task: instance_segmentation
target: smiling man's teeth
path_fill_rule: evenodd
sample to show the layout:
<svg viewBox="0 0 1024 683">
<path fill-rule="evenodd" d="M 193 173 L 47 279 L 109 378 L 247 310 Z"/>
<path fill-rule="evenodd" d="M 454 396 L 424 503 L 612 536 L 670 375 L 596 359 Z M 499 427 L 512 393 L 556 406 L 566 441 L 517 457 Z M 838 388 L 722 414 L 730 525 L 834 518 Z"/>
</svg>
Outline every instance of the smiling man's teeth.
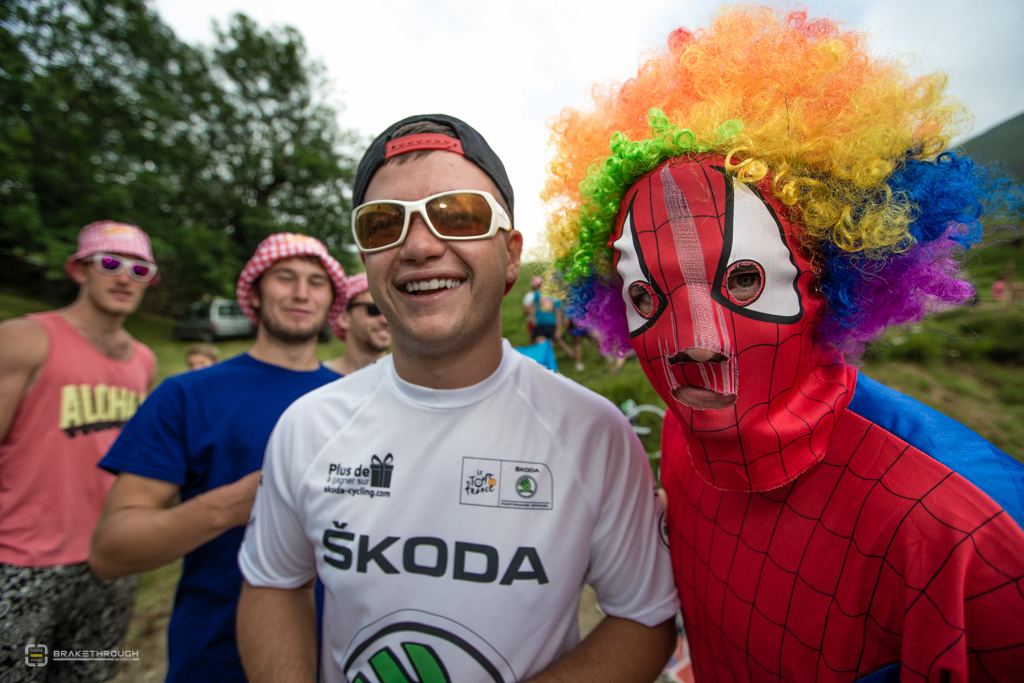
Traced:
<svg viewBox="0 0 1024 683">
<path fill-rule="evenodd" d="M 411 282 L 404 285 L 405 290 L 409 293 L 421 291 L 429 291 L 443 289 L 452 289 L 461 285 L 461 281 L 450 279 L 434 279 L 423 281 Z"/>
</svg>

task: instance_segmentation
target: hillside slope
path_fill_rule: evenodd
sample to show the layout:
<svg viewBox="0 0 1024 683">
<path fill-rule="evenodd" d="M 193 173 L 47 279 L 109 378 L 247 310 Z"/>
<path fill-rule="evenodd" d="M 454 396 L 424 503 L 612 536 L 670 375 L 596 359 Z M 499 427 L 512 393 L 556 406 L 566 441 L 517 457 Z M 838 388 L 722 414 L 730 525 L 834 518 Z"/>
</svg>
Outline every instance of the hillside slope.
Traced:
<svg viewBox="0 0 1024 683">
<path fill-rule="evenodd" d="M 973 159 L 986 164 L 993 162 L 1001 167 L 1009 174 L 1024 180 L 1024 112 L 966 141 L 961 145 Z"/>
</svg>

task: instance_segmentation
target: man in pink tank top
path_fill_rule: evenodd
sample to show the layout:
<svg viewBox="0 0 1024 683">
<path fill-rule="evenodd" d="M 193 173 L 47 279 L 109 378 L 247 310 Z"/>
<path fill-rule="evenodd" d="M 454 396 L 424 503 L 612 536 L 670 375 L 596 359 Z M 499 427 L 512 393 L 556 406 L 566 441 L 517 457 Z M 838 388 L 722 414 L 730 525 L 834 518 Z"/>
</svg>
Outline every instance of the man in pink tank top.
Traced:
<svg viewBox="0 0 1024 683">
<path fill-rule="evenodd" d="M 5 321 L 0 326 L 0 620 L 0 669 L 5 683 L 16 681 L 104 681 L 116 674 L 120 647 L 131 616 L 137 576 L 102 582 L 88 567 L 90 539 L 114 476 L 96 466 L 153 385 L 157 374 L 154 353 L 124 330 L 124 319 L 138 308 L 147 288 L 158 280 L 148 235 L 135 225 L 103 220 L 86 226 L 79 234 L 77 251 L 66 260 L 65 271 L 80 286 L 76 301 L 61 309 Z"/>
</svg>

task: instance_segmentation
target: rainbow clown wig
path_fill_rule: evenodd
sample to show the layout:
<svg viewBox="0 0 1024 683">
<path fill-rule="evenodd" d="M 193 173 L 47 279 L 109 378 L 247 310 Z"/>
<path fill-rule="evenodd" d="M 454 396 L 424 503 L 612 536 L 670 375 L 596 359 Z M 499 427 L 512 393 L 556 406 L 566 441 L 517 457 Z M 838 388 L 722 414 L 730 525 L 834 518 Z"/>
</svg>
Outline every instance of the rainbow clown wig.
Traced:
<svg viewBox="0 0 1024 683">
<path fill-rule="evenodd" d="M 817 330 L 822 344 L 854 360 L 891 325 L 917 321 L 927 314 L 961 304 L 973 296 L 974 288 L 962 278 L 958 263 L 964 251 L 981 239 L 981 216 L 1005 203 L 1007 185 L 950 148 L 950 138 L 961 131 L 967 112 L 944 95 L 945 75 L 910 76 L 899 62 L 869 55 L 864 34 L 843 30 L 830 19 L 809 20 L 806 13 L 743 5 L 723 9 L 707 29 L 672 31 L 666 47 L 650 56 L 628 82 L 593 89 L 593 111 L 565 110 L 550 123 L 554 156 L 543 196 L 552 211 L 545 238 L 555 265 L 554 288 L 566 299 L 568 316 L 582 326 L 600 332 L 604 352 L 629 349 L 626 319 L 609 239 L 625 192 L 640 177 L 672 157 L 706 154 L 725 156 L 727 169 L 751 185 L 769 176 L 771 191 L 791 212 L 790 219 L 802 229 L 799 239 L 816 270 L 818 288 L 827 299 L 827 312 Z"/>
</svg>

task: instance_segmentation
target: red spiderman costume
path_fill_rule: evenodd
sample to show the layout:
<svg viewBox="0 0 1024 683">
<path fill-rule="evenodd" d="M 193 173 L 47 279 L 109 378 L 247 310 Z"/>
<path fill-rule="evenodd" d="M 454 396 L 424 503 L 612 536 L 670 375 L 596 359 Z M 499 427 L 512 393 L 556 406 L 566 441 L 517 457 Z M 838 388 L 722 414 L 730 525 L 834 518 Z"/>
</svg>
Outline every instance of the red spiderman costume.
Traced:
<svg viewBox="0 0 1024 683">
<path fill-rule="evenodd" d="M 571 318 L 602 333 L 608 349 L 631 345 L 666 406 L 661 479 L 668 497 L 667 527 L 696 681 L 1024 680 L 1024 466 L 961 425 L 859 373 L 849 362 L 890 325 L 916 321 L 926 313 L 956 305 L 971 295 L 953 256 L 978 241 L 985 208 L 1005 201 L 1005 184 L 945 148 L 948 107 L 937 81 L 911 82 L 901 71 L 865 57 L 859 35 L 840 32 L 832 22 L 740 6 L 723 12 L 706 32 L 674 32 L 666 52 L 649 60 L 635 79 L 600 96 L 593 115 L 568 110 L 554 126 L 557 154 L 547 194 L 561 200 L 548 235 Z M 649 106 L 649 132 L 636 124 L 636 109 Z"/>
<path fill-rule="evenodd" d="M 668 528 L 687 634 L 698 680 L 853 680 L 901 662 L 903 680 L 1012 680 L 1024 672 L 1024 534 L 1016 521 L 977 486 L 903 438 L 849 407 L 856 388 L 869 396 L 869 407 L 885 415 L 884 403 L 907 403 L 840 362 L 828 362 L 813 333 L 825 303 L 810 287 L 814 277 L 774 199 L 729 177 L 722 158 L 672 159 L 631 186 L 614 235 L 633 345 L 648 377 L 672 409 L 664 434 L 662 482 L 669 496 Z M 914 412 L 892 415 L 908 422 L 903 430 L 950 429 L 939 415 Z M 969 445 L 991 451 L 992 465 L 1020 478 L 1020 471 L 984 443 Z"/>
</svg>

